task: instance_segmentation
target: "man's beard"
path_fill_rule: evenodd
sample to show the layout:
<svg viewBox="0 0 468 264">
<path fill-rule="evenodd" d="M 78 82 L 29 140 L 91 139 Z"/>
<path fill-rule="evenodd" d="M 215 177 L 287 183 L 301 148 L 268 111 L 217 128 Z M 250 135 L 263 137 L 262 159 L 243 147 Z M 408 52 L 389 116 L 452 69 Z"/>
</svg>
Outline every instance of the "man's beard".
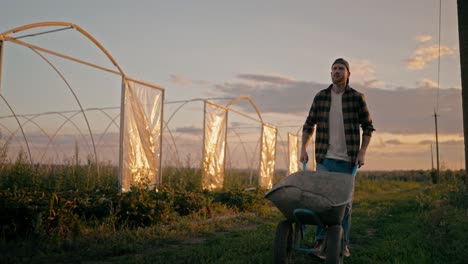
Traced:
<svg viewBox="0 0 468 264">
<path fill-rule="evenodd" d="M 337 84 L 337 85 L 341 84 L 345 84 L 346 83 L 346 79 L 343 75 L 341 78 L 334 78 L 336 77 L 332 78 L 332 80 L 333 84 Z"/>
</svg>

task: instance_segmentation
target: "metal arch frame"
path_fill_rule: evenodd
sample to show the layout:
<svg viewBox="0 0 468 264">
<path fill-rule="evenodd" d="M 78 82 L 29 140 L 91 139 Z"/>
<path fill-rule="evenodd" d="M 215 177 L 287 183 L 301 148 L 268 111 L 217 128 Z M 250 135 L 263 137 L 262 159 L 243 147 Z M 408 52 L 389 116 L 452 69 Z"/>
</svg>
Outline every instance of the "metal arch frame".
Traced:
<svg viewBox="0 0 468 264">
<path fill-rule="evenodd" d="M 21 129 L 19 128 L 21 127 L 16 128 L 16 130 L 12 131 L 6 126 L 0 123 L 0 126 L 4 129 L 10 133 L 8 138 L 4 141 L 7 142 L 8 142 L 8 144 L 14 140 L 20 144 L 20 145 L 24 142 L 18 141 L 20 140 L 15 139 L 16 132 Z M 49 140 L 50 138 L 46 131 L 37 123 L 32 120 L 35 118 L 27 118 L 26 115 L 20 115 L 17 117 L 21 117 L 26 119 L 27 121 L 23 123 L 22 122 L 22 126 L 30 122 L 34 124 Z M 12 115 L 10 116 L 6 116 L 0 117 L 0 119 L 6 118 L 10 118 L 15 117 Z M 55 152 L 58 156 L 57 150 L 58 149 L 55 149 Z"/>
<path fill-rule="evenodd" d="M 261 123 L 263 123 L 263 120 L 259 110 L 257 106 L 253 100 L 248 96 L 240 96 L 234 99 L 226 105 L 226 109 L 227 107 L 229 110 L 237 113 L 252 119 L 252 117 L 246 115 L 236 111 L 229 107 L 232 105 L 241 100 L 245 100 L 249 101 L 252 106 L 255 110 Z"/>
<path fill-rule="evenodd" d="M 27 121 L 21 124 L 21 126 L 14 131 L 12 132 L 10 131 L 12 138 L 15 134 L 16 136 L 16 131 L 18 131 L 18 129 L 22 129 L 22 127 L 26 124 L 30 122 L 36 125 L 42 132 L 48 136 L 49 140 L 47 145 L 42 155 L 39 163 L 42 163 L 44 157 L 52 141 L 54 140 L 58 133 L 66 123 L 70 122 L 84 139 L 86 143 L 87 142 L 86 138 L 82 132 L 73 120 L 70 120 L 80 113 L 80 111 L 76 111 L 72 116 L 68 117 L 63 114 L 65 113 L 59 112 L 49 112 L 32 115 L 33 117 L 29 118 L 25 117 L 29 115 L 16 115 L 17 118 L 18 117 L 22 117 L 26 119 Z M 65 120 L 59 127 L 55 132 L 53 136 L 51 137 L 35 122 L 33 120 L 38 117 L 45 115 L 49 115 L 50 114 L 56 114 L 64 118 Z M 89 146 L 87 143 L 88 150 L 89 152 Z M 6 116 L 9 117 L 15 117 L 15 116 Z"/>
<path fill-rule="evenodd" d="M 173 144 L 172 145 L 174 146 L 175 154 L 177 160 L 176 162 L 177 164 L 181 164 L 181 162 L 178 151 L 177 146 L 175 140 L 175 139 L 171 130 L 167 125 L 168 125 L 167 122 L 164 121 L 165 125 L 165 129 L 167 129 L 169 133 L 171 140 Z"/>
<path fill-rule="evenodd" d="M 98 160 L 98 156 L 97 154 L 95 141 L 93 135 L 88 119 L 80 101 L 79 100 L 76 94 L 71 86 L 60 71 L 44 56 L 39 52 L 31 47 L 32 50 L 48 63 L 61 78 L 69 89 L 72 94 L 74 97 L 82 113 L 86 123 L 90 137 L 92 142 L 95 158 L 96 165 L 97 164 L 99 164 Z"/>
<path fill-rule="evenodd" d="M 122 142 L 123 142 L 124 117 L 125 109 L 125 99 L 126 87 L 130 87 L 129 81 L 131 81 L 145 85 L 145 86 L 160 90 L 162 98 L 162 102 L 164 102 L 164 89 L 126 76 L 122 69 L 108 51 L 93 37 L 86 31 L 77 25 L 67 22 L 49 21 L 51 22 L 42 22 L 25 25 L 6 31 L 0 34 L 0 41 L 8 41 L 31 48 L 60 57 L 79 63 L 83 64 L 106 71 L 122 76 L 121 95 L 121 104 L 120 109 L 121 113 L 120 124 L 120 134 L 119 167 L 119 180 L 122 184 L 122 172 L 123 150 Z M 118 71 L 113 70 L 91 63 L 68 56 L 21 41 L 9 35 L 34 28 L 43 27 L 56 27 L 61 26 L 72 28 L 78 31 L 96 45 L 106 56 L 118 70 Z M 161 158 L 160 157 L 158 174 L 158 186 L 161 179 Z M 162 145 L 163 122 L 161 122 L 160 132 L 161 130 L 160 142 L 160 146 Z M 159 155 L 162 156 L 162 147 L 160 147 L 160 151 Z M 161 112 L 161 119 L 163 116 L 163 106 Z M 97 164 L 97 169 L 99 170 L 99 164 Z M 0 64 L 0 71 L 1 69 L 1 62 Z"/>
<path fill-rule="evenodd" d="M 173 112 L 166 122 L 164 122 L 164 125 L 163 130 L 167 129 L 170 135 L 171 139 L 172 140 L 177 159 L 178 159 L 179 163 L 181 162 L 181 158 L 180 158 L 175 140 L 177 139 L 175 138 L 174 138 L 173 134 L 169 127 L 169 124 L 174 116 L 178 113 L 179 110 L 189 103 L 198 101 L 202 101 L 203 102 L 207 100 L 216 100 L 233 99 L 231 98 L 204 98 L 206 99 L 200 98 L 195 98 L 191 99 L 182 101 L 166 102 L 166 104 L 179 103 L 181 103 Z M 202 143 L 204 139 L 202 136 Z M 204 133 L 204 128 L 202 130 Z"/>
<path fill-rule="evenodd" d="M 27 121 L 21 124 L 23 126 L 30 122 L 36 125 L 42 132 L 45 135 L 49 138 L 49 142 L 46 148 L 45 152 L 47 152 L 47 148 L 54 139 L 55 135 L 52 137 L 38 124 L 33 120 L 41 116 L 55 114 L 60 116 L 64 118 L 65 120 L 56 132 L 57 134 L 66 123 L 70 122 L 85 140 L 87 142 L 84 135 L 76 124 L 72 119 L 81 112 L 79 111 L 64 111 L 60 112 L 46 112 L 42 113 L 32 114 L 16 115 L 19 117 L 25 118 Z M 118 129 L 119 127 L 115 120 L 119 117 L 120 113 L 117 114 L 114 118 L 108 114 L 105 110 L 118 109 L 117 107 L 112 107 L 108 108 L 92 108 L 84 109 L 84 111 L 98 111 L 104 114 L 110 121 L 109 123 L 96 144 L 96 149 L 98 148 L 101 140 L 107 133 L 109 128 L 113 123 Z M 19 128 L 14 131 L 9 130 L 9 128 L 1 124 L 0 125 L 4 128 L 10 133 L 10 138 L 14 137 Z M 7 118 L 13 118 L 15 115 L 11 115 L 7 116 L 0 116 L 0 119 Z M 43 153 L 39 162 L 41 164 L 46 153 Z M 74 114 L 69 117 L 64 114 L 71 113 Z M 58 154 L 56 148 L 55 150 L 56 154 Z M 88 149 L 89 152 L 89 145 L 87 145 Z M 29 119 L 28 116 L 32 116 Z"/>
<path fill-rule="evenodd" d="M 110 121 L 106 128 L 105 129 L 102 133 L 98 140 L 96 144 L 96 149 L 99 149 L 100 147 L 104 148 L 106 146 L 100 146 L 100 143 L 101 141 L 107 133 L 112 124 L 114 124 L 119 130 L 119 127 L 115 120 L 120 117 L 120 113 L 119 113 L 113 118 L 105 111 L 104 110 L 104 109 L 109 110 L 114 109 L 118 109 L 113 107 L 109 107 L 107 108 L 89 108 L 84 110 L 87 111 L 98 111 L 104 114 Z M 111 148 L 113 153 L 114 153 L 113 149 Z"/>
<path fill-rule="evenodd" d="M 7 106 L 12 113 L 17 123 L 20 128 L 27 148 L 29 159 L 31 164 L 33 164 L 32 156 L 30 150 L 29 144 L 24 132 L 23 127 L 22 129 L 21 124 L 15 112 L 11 106 L 3 95 L 1 91 L 2 76 L 3 66 L 4 43 L 4 38 L 3 34 L 0 34 L 0 96 Z"/>
<path fill-rule="evenodd" d="M 68 27 L 73 28 L 79 32 L 87 38 L 97 46 L 106 56 L 118 70 L 118 73 L 122 76 L 124 81 L 126 82 L 125 74 L 119 65 L 107 50 L 93 37 L 86 31 L 80 27 L 74 24 L 67 22 L 57 22 L 53 21 L 49 22 L 42 22 L 30 24 L 18 27 L 4 32 L 0 34 L 0 41 L 10 41 L 30 48 L 34 50 L 40 50 L 47 53 L 71 60 L 77 62 L 109 71 L 109 69 L 102 67 L 89 63 L 55 52 L 17 40 L 9 35 L 16 33 L 27 30 L 40 27 L 51 27 L 64 26 Z M 99 165 L 96 154 L 95 152 L 95 156 L 98 175 L 99 175 Z M 122 97 L 124 97 L 125 89 L 122 85 Z M 118 163 L 120 168 L 119 173 L 121 174 L 121 158 Z M 121 112 L 125 111 L 123 103 L 121 106 Z M 13 115 L 17 115 L 9 105 L 10 110 L 12 111 Z M 32 164 L 32 158 L 28 147 L 31 162 Z M 123 123 L 121 123 L 121 129 L 123 129 Z M 121 147 L 120 154 L 122 151 L 122 145 Z M 121 122 L 123 122 L 123 118 L 121 118 Z M 112 72 L 117 73 L 117 72 L 111 70 Z M 119 179 L 122 179 L 120 174 Z M 122 104 L 124 101 L 122 99 Z M 94 139 L 93 144 L 94 146 Z M 3 53 L 3 47 L 2 50 Z"/>
<path fill-rule="evenodd" d="M 115 120 L 120 117 L 120 113 L 119 113 L 114 117 L 113 117 L 108 113 L 105 111 L 103 110 L 107 110 L 118 109 L 117 107 L 110 107 L 106 108 L 88 108 L 83 110 L 86 111 L 98 111 L 100 112 L 110 120 L 109 124 L 106 127 L 99 138 L 96 144 L 96 149 L 99 149 L 101 141 L 103 138 L 107 133 L 109 129 L 112 125 L 113 123 L 119 130 L 119 125 L 117 124 Z"/>
<path fill-rule="evenodd" d="M 180 159 L 176 143 L 171 130 L 170 130 L 168 126 L 170 122 L 177 112 L 183 107 L 187 104 L 191 102 L 199 101 L 203 101 L 205 99 L 198 98 L 194 98 L 192 99 L 181 102 L 183 103 L 177 107 L 168 119 L 167 121 L 163 122 L 164 123 L 163 130 L 166 129 L 168 129 L 171 139 L 173 142 L 174 147 L 176 156 L 179 163 L 180 163 Z"/>
<path fill-rule="evenodd" d="M 65 124 L 69 122 L 74 126 L 86 143 L 87 141 L 84 135 L 77 124 L 72 120 L 74 117 L 80 113 L 80 111 L 64 111 L 60 112 L 46 112 L 42 113 L 32 114 L 16 115 L 27 120 L 21 124 L 23 127 L 30 122 L 32 123 L 41 130 L 43 134 L 47 136 L 48 140 L 48 144 L 45 151 L 41 156 L 39 163 L 42 163 L 47 150 L 54 139 L 58 133 Z M 49 136 L 49 134 L 33 119 L 46 115 L 51 115 L 54 114 L 58 115 L 65 119 L 53 136 Z M 110 121 L 106 128 L 100 137 L 96 144 L 96 149 L 98 149 L 100 145 L 99 145 L 102 139 L 107 133 L 110 127 L 113 123 L 118 129 L 119 127 L 115 120 L 119 117 L 120 113 L 119 113 L 114 117 L 110 116 L 105 110 L 114 109 L 119 109 L 116 107 L 112 107 L 110 108 L 92 108 L 84 109 L 85 112 L 90 111 L 99 111 L 107 117 Z M 13 139 L 19 129 L 19 126 L 16 130 L 12 131 L 7 127 L 0 123 L 3 128 L 8 131 L 10 135 L 8 139 Z M 0 119 L 9 118 L 14 118 L 14 115 L 7 116 L 0 116 Z M 69 114 L 74 114 L 71 116 L 66 116 L 67 112 Z M 58 155 L 56 147 L 54 147 L 57 156 Z M 88 150 L 89 152 L 89 145 L 87 145 Z"/>
<path fill-rule="evenodd" d="M 182 107 L 191 102 L 199 101 L 203 101 L 206 99 L 198 98 L 194 98 L 192 99 L 181 102 L 183 103 L 177 107 L 165 123 L 164 130 L 167 127 L 174 116 Z"/>
<path fill-rule="evenodd" d="M 0 123 L 0 126 L 4 128 L 4 129 L 8 131 L 10 136 L 4 141 L 9 141 L 14 139 L 13 136 L 13 132 L 6 126 Z"/>
<path fill-rule="evenodd" d="M 18 116 L 21 117 L 27 120 L 21 124 L 23 128 L 26 124 L 31 123 L 35 125 L 46 137 L 47 135 L 48 140 L 50 141 L 51 138 L 45 130 L 36 122 L 35 123 L 34 119 L 39 116 L 37 115 L 29 118 L 24 115 Z M 18 131 L 18 129 L 16 129 L 11 135 L 12 137 L 16 135 L 16 131 Z M 55 147 L 54 149 L 57 156 L 58 154 L 57 150 Z M 42 157 L 40 161 L 39 163 L 42 163 Z"/>
<path fill-rule="evenodd" d="M 163 127 L 165 128 L 167 127 L 174 116 L 182 107 L 189 103 L 197 101 L 215 100 L 220 99 L 233 99 L 231 98 L 204 98 L 206 99 L 200 98 L 194 98 L 192 99 L 187 100 L 183 101 L 167 102 L 166 103 L 166 104 L 173 103 L 182 103 L 181 105 L 177 107 L 171 115 L 166 122 L 166 125 Z"/>
<path fill-rule="evenodd" d="M 111 121 L 105 129 L 103 133 L 101 135 L 96 145 L 97 145 L 97 149 L 98 148 L 100 147 L 100 143 L 101 141 L 107 133 L 109 128 L 111 127 L 112 123 L 114 123 L 115 124 L 117 128 L 119 128 L 116 122 L 115 121 L 116 119 L 120 117 L 120 113 L 118 114 L 112 119 L 111 120 Z M 111 118 L 110 115 L 109 118 Z M 102 147 L 104 147 L 103 145 Z"/>
<path fill-rule="evenodd" d="M 242 139 L 237 131 L 233 128 L 231 128 L 231 130 L 239 139 L 239 141 L 244 153 L 247 165 L 247 168 L 249 172 L 250 176 L 249 178 L 251 178 L 253 171 L 253 167 L 252 169 L 253 163 L 253 159 L 251 164 L 249 161 L 249 158 L 248 153 L 245 146 L 245 142 Z M 235 148 L 230 150 L 230 152 L 229 151 L 229 146 L 227 143 L 229 142 L 226 142 L 226 147 L 228 148 L 228 152 L 227 153 L 231 153 L 229 156 L 229 160 L 231 167 L 232 165 L 231 156 L 234 151 L 239 145 L 239 144 L 235 146 Z M 248 184 L 252 184 L 252 179 L 250 179 Z"/>
<path fill-rule="evenodd" d="M 262 142 L 263 135 L 261 134 L 257 141 L 255 145 L 254 154 L 258 149 L 260 157 L 258 165 L 259 167 L 259 171 L 260 173 L 261 159 L 261 146 L 259 149 L 259 145 L 261 145 L 261 140 Z M 253 181 L 253 170 L 251 170 L 250 177 L 250 182 L 252 185 Z M 254 159 L 252 159 L 252 167 L 254 163 Z M 260 175 L 261 174 L 257 175 L 260 176 Z M 262 128 L 263 130 L 263 127 Z M 259 182 L 258 183 L 259 185 Z"/>
<path fill-rule="evenodd" d="M 85 111 L 98 111 L 104 114 L 110 121 L 110 122 L 107 126 L 99 139 L 96 144 L 96 147 L 99 147 L 99 145 L 102 139 L 105 135 L 112 124 L 113 124 L 118 128 L 119 128 L 118 124 L 114 121 L 120 116 L 120 113 L 118 114 L 113 118 L 105 111 L 101 108 L 87 108 L 89 109 L 85 109 Z"/>
<path fill-rule="evenodd" d="M 97 46 L 109 59 L 113 64 L 119 71 L 122 76 L 125 76 L 124 72 L 108 51 L 93 37 L 86 31 L 80 27 L 72 23 L 67 22 L 55 21 L 51 21 L 45 22 L 34 23 L 14 28 L 6 31 L 0 34 L 0 40 L 4 40 L 11 41 L 13 38 L 8 35 L 12 34 L 31 29 L 41 27 L 54 27 L 61 26 L 73 28 L 85 36 Z"/>
<path fill-rule="evenodd" d="M 47 152 L 48 148 L 53 140 L 54 140 L 58 133 L 63 127 L 66 123 L 71 122 L 72 124 L 77 130 L 80 134 L 85 140 L 86 143 L 87 141 L 80 129 L 78 127 L 71 119 L 81 112 L 78 111 L 77 112 L 69 117 L 66 116 L 62 113 L 56 112 L 46 113 L 49 114 L 56 114 L 63 117 L 65 120 L 57 129 L 52 137 L 50 137 L 50 139 L 41 157 L 41 163 L 44 157 Z M 87 147 L 89 148 L 89 146 L 87 143 Z"/>
<path fill-rule="evenodd" d="M 282 144 L 278 144 L 278 140 L 277 142 L 277 146 L 280 145 L 282 145 L 282 148 L 284 153 L 288 153 L 286 157 L 285 156 L 286 162 L 289 168 L 289 144 L 287 140 L 286 142 L 286 146 L 284 146 L 284 143 Z M 282 138 L 281 135 L 282 134 L 278 132 L 278 129 L 277 131 L 277 135 L 279 142 L 280 142 L 285 142 Z M 289 137 L 288 135 L 288 139 L 289 141 Z M 276 152 L 275 155 L 276 157 Z"/>
<path fill-rule="evenodd" d="M 260 144 L 260 149 L 259 153 L 260 157 L 259 168 L 259 176 L 260 178 L 261 170 L 262 150 L 264 142 L 263 141 L 264 126 L 267 126 L 274 127 L 276 131 L 276 133 L 275 137 L 279 136 L 278 135 L 278 131 L 277 127 L 267 124 L 263 121 L 262 117 L 258 108 L 254 101 L 248 96 L 239 96 L 226 105 L 226 106 L 230 111 L 234 111 L 230 107 L 230 106 L 239 101 L 243 100 L 247 100 L 252 106 L 255 110 L 262 125 L 261 129 Z M 237 112 L 237 113 L 252 119 L 251 117 Z M 276 150 L 275 153 L 275 157 L 274 157 L 276 160 Z M 260 179 L 259 178 L 259 183 L 260 183 Z"/>
<path fill-rule="evenodd" d="M 212 102 L 208 100 L 204 100 L 205 102 L 205 110 L 204 110 L 206 113 L 206 104 L 210 104 L 218 107 L 226 109 L 228 115 L 230 111 L 260 123 L 262 124 L 261 131 L 262 131 L 259 140 L 261 145 L 262 143 L 263 145 L 263 127 L 266 126 L 274 127 L 276 130 L 276 138 L 278 134 L 278 130 L 276 126 L 273 126 L 268 124 L 263 121 L 262 117 L 258 108 L 254 101 L 248 96 L 240 96 L 234 99 L 225 106 L 224 107 Z M 249 102 L 255 110 L 258 116 L 259 120 L 254 118 L 250 116 L 235 110 L 231 108 L 232 107 L 230 106 L 241 100 L 245 100 L 249 101 Z M 260 157 L 259 168 L 258 168 L 260 173 L 261 169 L 261 151 L 262 147 L 260 145 L 260 149 L 259 153 Z M 228 128 L 227 124 L 228 116 L 226 119 L 226 129 Z M 225 152 L 226 154 L 226 150 L 227 144 L 225 144 Z M 203 135 L 205 138 L 205 131 L 203 131 Z M 205 130 L 205 122 L 204 125 L 203 130 Z M 205 152 L 203 149 L 203 154 L 204 156 Z M 276 150 L 275 152 L 275 160 L 276 158 Z M 251 175 L 251 183 L 252 181 L 252 176 L 254 175 Z M 259 147 L 257 143 L 256 148 Z M 227 132 L 225 136 L 227 137 Z M 226 163 L 225 161 L 224 165 L 224 167 Z"/>
<path fill-rule="evenodd" d="M 3 95 L 3 94 L 0 93 L 0 96 L 8 107 L 12 113 L 20 129 L 26 144 L 27 149 L 30 162 L 30 164 L 33 164 L 33 162 L 32 158 L 28 141 L 17 115 L 11 106 Z M 1 79 L 0 81 L 1 83 Z"/>
</svg>

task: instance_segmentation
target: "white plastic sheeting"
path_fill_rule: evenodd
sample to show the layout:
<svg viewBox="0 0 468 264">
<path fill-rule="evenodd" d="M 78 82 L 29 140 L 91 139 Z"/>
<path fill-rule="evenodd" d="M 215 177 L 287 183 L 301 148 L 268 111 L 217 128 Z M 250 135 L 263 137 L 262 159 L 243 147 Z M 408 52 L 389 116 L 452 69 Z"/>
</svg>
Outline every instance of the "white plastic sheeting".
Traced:
<svg viewBox="0 0 468 264">
<path fill-rule="evenodd" d="M 299 146 L 298 139 L 298 135 L 296 134 L 292 134 L 288 133 L 288 159 L 289 163 L 288 168 L 288 175 L 298 171 L 299 169 L 299 163 L 298 150 Z"/>
<path fill-rule="evenodd" d="M 260 187 L 269 189 L 272 188 L 272 182 L 274 174 L 275 164 L 276 148 L 277 130 L 275 127 L 264 124 L 262 124 L 262 134 L 261 155 L 260 162 L 259 185 Z"/>
<path fill-rule="evenodd" d="M 227 122 L 227 109 L 205 101 L 204 108 L 205 106 L 204 121 L 204 138 L 203 161 L 203 168 L 202 185 L 203 189 L 213 190 L 214 189 L 222 188 L 223 186 L 225 171 L 225 156 L 226 144 Z"/>
<path fill-rule="evenodd" d="M 148 184 L 152 186 L 159 184 L 161 149 L 161 139 L 164 90 L 127 79 L 124 83 L 125 87 L 123 128 L 121 131 L 122 148 L 121 153 L 122 157 L 121 170 L 121 189 L 123 192 L 128 191 L 133 184 Z"/>
</svg>

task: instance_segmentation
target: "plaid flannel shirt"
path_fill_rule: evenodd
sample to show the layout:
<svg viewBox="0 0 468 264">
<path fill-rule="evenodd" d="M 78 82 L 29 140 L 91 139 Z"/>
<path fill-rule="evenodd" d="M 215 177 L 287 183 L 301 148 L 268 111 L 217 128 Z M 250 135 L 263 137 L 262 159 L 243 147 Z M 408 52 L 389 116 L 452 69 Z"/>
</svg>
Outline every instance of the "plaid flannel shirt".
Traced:
<svg viewBox="0 0 468 264">
<path fill-rule="evenodd" d="M 364 135 L 371 137 L 374 129 L 365 99 L 365 96 L 352 88 L 346 85 L 342 98 L 343 119 L 345 132 L 345 138 L 348 156 L 351 158 L 351 164 L 355 164 L 360 147 L 360 133 L 359 124 L 361 127 Z M 316 163 L 321 163 L 325 157 L 329 146 L 329 115 L 331 104 L 331 92 L 332 84 L 328 88 L 321 91 L 316 95 L 303 128 L 303 132 L 312 135 L 314 127 L 316 126 L 315 145 Z"/>
</svg>

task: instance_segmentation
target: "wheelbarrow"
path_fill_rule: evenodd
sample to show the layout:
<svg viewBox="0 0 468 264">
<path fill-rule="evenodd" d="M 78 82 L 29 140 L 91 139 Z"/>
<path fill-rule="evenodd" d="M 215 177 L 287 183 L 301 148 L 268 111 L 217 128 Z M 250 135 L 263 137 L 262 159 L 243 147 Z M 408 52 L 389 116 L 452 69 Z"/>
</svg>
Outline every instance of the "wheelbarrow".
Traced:
<svg viewBox="0 0 468 264">
<path fill-rule="evenodd" d="M 354 177 L 357 171 L 358 166 L 356 165 L 353 170 L 352 174 L 332 172 L 327 172 L 305 171 L 305 165 L 303 171 L 291 174 L 283 179 L 265 194 L 265 198 L 271 201 L 282 213 L 287 220 L 280 221 L 277 227 L 273 247 L 273 253 L 274 263 L 291 263 L 292 257 L 292 250 L 301 251 L 310 254 L 315 254 L 320 252 L 318 250 L 302 246 L 305 235 L 306 225 L 316 225 L 321 226 L 327 229 L 327 233 L 324 244 L 325 250 L 326 263 L 343 263 L 344 236 L 342 225 L 346 205 L 352 201 L 354 185 Z"/>
</svg>

